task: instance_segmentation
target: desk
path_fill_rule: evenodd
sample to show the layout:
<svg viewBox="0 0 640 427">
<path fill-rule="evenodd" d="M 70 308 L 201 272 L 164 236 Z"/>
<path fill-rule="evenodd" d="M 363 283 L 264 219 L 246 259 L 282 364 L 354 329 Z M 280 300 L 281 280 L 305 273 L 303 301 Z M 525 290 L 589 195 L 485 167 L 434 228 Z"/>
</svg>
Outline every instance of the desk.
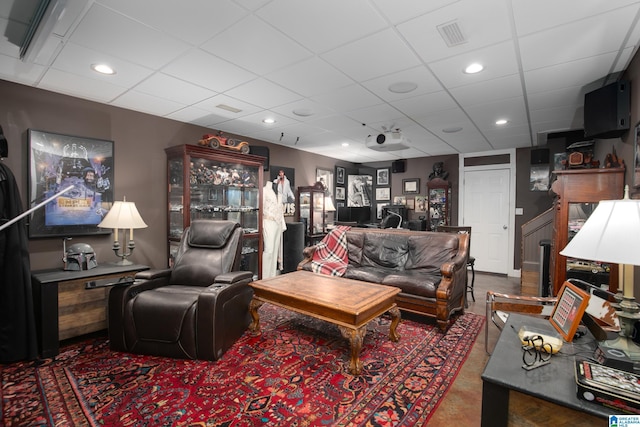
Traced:
<svg viewBox="0 0 640 427">
<path fill-rule="evenodd" d="M 508 426 L 509 400 L 509 392 L 513 390 L 569 408 L 599 417 L 605 418 L 616 413 L 614 410 L 582 400 L 577 397 L 577 387 L 574 374 L 574 357 L 561 355 L 562 353 L 569 354 L 583 351 L 582 347 L 575 349 L 580 344 L 593 342 L 593 337 L 589 334 L 575 341 L 576 346 L 565 342 L 560 354 L 552 356 L 550 364 L 528 371 L 522 369 L 522 351 L 521 344 L 516 332 L 524 325 L 535 327 L 552 326 L 545 319 L 511 313 L 481 377 L 483 381 L 482 410 L 481 426 L 486 427 Z"/>
<path fill-rule="evenodd" d="M 86 288 L 87 283 L 112 279 L 115 283 L 121 276 L 132 275 L 139 271 L 148 270 L 149 266 L 132 264 L 127 266 L 111 264 L 105 264 L 89 270 L 77 271 L 66 271 L 60 268 L 56 269 L 40 270 L 31 272 L 38 344 L 40 355 L 44 358 L 56 356 L 59 352 L 59 341 L 65 339 L 107 328 L 107 308 L 109 287 Z"/>
</svg>

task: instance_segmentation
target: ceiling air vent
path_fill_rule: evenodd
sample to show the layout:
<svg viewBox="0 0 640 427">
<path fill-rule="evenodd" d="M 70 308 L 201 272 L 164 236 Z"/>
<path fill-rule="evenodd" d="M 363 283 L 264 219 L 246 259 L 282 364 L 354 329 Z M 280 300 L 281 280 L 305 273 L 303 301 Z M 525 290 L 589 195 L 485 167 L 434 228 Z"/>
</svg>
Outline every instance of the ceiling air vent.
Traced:
<svg viewBox="0 0 640 427">
<path fill-rule="evenodd" d="M 466 43 L 467 41 L 457 20 L 456 20 L 436 26 L 441 36 L 444 40 L 447 46 L 452 47 L 462 44 Z"/>
</svg>

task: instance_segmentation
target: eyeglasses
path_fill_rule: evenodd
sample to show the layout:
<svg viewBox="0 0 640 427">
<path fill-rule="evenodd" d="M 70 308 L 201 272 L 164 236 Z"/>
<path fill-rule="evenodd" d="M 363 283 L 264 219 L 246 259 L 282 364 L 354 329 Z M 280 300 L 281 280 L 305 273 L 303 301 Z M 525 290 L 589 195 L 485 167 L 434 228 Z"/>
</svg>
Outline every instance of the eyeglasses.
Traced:
<svg viewBox="0 0 640 427">
<path fill-rule="evenodd" d="M 526 336 L 522 338 L 522 341 L 526 343 L 522 346 L 523 350 L 523 369 L 529 370 L 548 364 L 554 349 L 550 343 L 545 343 L 541 335 L 536 335 L 534 336 Z"/>
</svg>

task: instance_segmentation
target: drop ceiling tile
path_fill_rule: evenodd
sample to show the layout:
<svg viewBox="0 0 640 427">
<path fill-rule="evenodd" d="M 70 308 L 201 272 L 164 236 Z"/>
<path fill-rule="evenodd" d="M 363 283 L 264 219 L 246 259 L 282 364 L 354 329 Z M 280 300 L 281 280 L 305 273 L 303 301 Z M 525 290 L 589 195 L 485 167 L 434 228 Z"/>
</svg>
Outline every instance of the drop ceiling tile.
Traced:
<svg viewBox="0 0 640 427">
<path fill-rule="evenodd" d="M 188 50 L 190 45 L 126 17 L 104 7 L 94 2 L 88 12 L 73 32 L 69 40 L 77 44 L 91 48 L 97 51 L 121 58 L 140 65 L 155 69 L 163 66 Z"/>
<path fill-rule="evenodd" d="M 518 73 L 506 76 L 462 86 L 451 88 L 450 91 L 455 100 L 463 107 L 467 107 L 497 100 L 509 98 L 522 97 L 523 95 L 522 82 Z"/>
<path fill-rule="evenodd" d="M 335 111 L 342 112 L 350 111 L 375 105 L 382 103 L 380 99 L 360 85 L 354 84 L 334 91 L 311 97 L 313 101 Z"/>
<path fill-rule="evenodd" d="M 486 0 L 481 2 L 475 1 L 459 1 L 398 25 L 397 29 L 418 54 L 424 62 L 429 63 L 491 45 L 511 39 L 512 35 L 507 3 L 501 0 Z M 448 47 L 437 29 L 439 25 L 451 23 L 456 21 L 468 42 L 451 47 Z"/>
<path fill-rule="evenodd" d="M 217 94 L 217 95 L 197 103 L 194 106 L 224 117 L 230 119 L 234 119 L 263 110 L 263 108 L 257 106 L 223 94 Z M 227 106 L 241 111 L 235 112 L 219 107 L 220 106 Z"/>
<path fill-rule="evenodd" d="M 443 91 L 427 94 L 415 97 L 391 102 L 391 104 L 397 108 L 406 115 L 410 117 L 418 117 L 428 115 L 435 112 L 452 109 L 457 107 L 454 101 L 449 94 Z"/>
<path fill-rule="evenodd" d="M 212 114 L 210 112 L 196 107 L 188 106 L 169 114 L 165 117 L 182 122 L 198 124 L 203 125 L 208 125 L 212 123 L 209 116 L 205 121 L 205 123 L 197 123 L 202 119 Z M 226 121 L 226 118 L 220 117 L 220 121 Z"/>
<path fill-rule="evenodd" d="M 549 108 L 553 108 L 557 106 L 582 106 L 584 101 L 584 95 L 587 91 L 584 87 L 576 86 L 571 87 L 566 87 L 544 92 L 531 93 L 528 97 L 528 104 L 531 111 L 539 110 Z"/>
<path fill-rule="evenodd" d="M 302 47 L 279 31 L 254 16 L 248 16 L 203 44 L 200 48 L 256 74 L 265 74 L 282 68 L 311 56 L 313 54 Z"/>
<path fill-rule="evenodd" d="M 353 84 L 355 82 L 343 73 L 325 61 L 317 57 L 313 57 L 269 74 L 265 77 L 272 81 L 288 88 L 304 96 L 312 96 L 324 93 Z"/>
<path fill-rule="evenodd" d="M 2 55 L 0 55 L 0 78 L 4 78 L 10 81 L 28 85 L 36 85 L 40 78 L 46 71 L 46 67 L 35 64 L 28 64 L 17 59 Z"/>
<path fill-rule="evenodd" d="M 259 78 L 236 87 L 224 93 L 231 97 L 240 99 L 263 108 L 270 108 L 289 103 L 298 100 L 301 96 L 283 87 L 273 83 L 263 78 Z"/>
<path fill-rule="evenodd" d="M 301 121 L 305 121 L 314 120 L 318 118 L 333 114 L 334 111 L 309 99 L 304 98 L 293 102 L 272 108 L 270 110 L 282 115 Z M 298 114 L 294 113 L 295 110 Z M 308 114 L 310 115 L 303 115 Z"/>
<path fill-rule="evenodd" d="M 392 23 L 396 24 L 436 10 L 456 2 L 457 0 L 431 0 L 427 1 L 421 0 L 406 0 L 399 2 L 396 0 L 373 0 L 373 2 Z"/>
<path fill-rule="evenodd" d="M 131 87 L 153 74 L 153 70 L 130 62 L 114 56 L 98 52 L 70 42 L 66 44 L 52 64 L 52 67 L 59 70 L 92 79 L 103 81 L 125 87 Z M 106 64 L 116 70 L 116 74 L 110 75 L 106 75 L 95 72 L 90 68 L 94 64 Z"/>
<path fill-rule="evenodd" d="M 123 87 L 102 81 L 98 81 L 58 70 L 50 69 L 44 75 L 37 87 L 43 89 L 104 103 L 108 103 L 121 94 L 127 89 Z"/>
<path fill-rule="evenodd" d="M 308 121 L 307 124 L 332 132 L 343 133 L 347 132 L 359 134 L 362 128 L 362 124 L 345 116 L 339 115 L 334 115 L 332 116 L 326 116 L 326 117 Z"/>
<path fill-rule="evenodd" d="M 404 114 L 388 104 L 379 104 L 379 105 L 351 111 L 345 114 L 348 116 L 358 122 L 366 124 L 374 122 L 387 122 L 389 126 L 394 126 L 396 120 L 404 118 Z"/>
<path fill-rule="evenodd" d="M 473 51 L 428 64 L 435 76 L 447 87 L 450 88 L 482 82 L 519 73 L 519 68 L 513 43 L 509 41 Z M 484 70 L 475 74 L 468 74 L 464 73 L 464 69 L 469 65 L 476 62 L 480 63 L 485 66 Z"/>
<path fill-rule="evenodd" d="M 518 97 L 495 101 L 489 103 L 481 104 L 466 108 L 465 110 L 471 119 L 480 130 L 491 129 L 496 127 L 495 121 L 502 119 L 506 119 L 512 125 L 526 124 L 528 121 L 523 97 Z"/>
<path fill-rule="evenodd" d="M 190 105 L 204 100 L 216 95 L 216 92 L 208 90 L 165 74 L 160 73 L 156 73 L 137 85 L 134 89 L 139 92 L 145 93 L 149 95 L 156 95 L 164 99 L 171 100 L 184 105 Z"/>
<path fill-rule="evenodd" d="M 570 127 L 582 127 L 584 122 L 583 117 L 583 106 L 567 106 L 551 108 L 547 108 L 542 110 L 531 110 L 531 119 L 534 123 L 539 122 L 557 121 L 566 123 L 565 126 Z"/>
<path fill-rule="evenodd" d="M 361 84 L 385 101 L 392 101 L 400 99 L 408 98 L 424 94 L 440 91 L 443 87 L 434 76 L 429 69 L 422 65 L 366 81 Z M 390 91 L 389 88 L 393 83 L 413 83 L 417 85 L 416 89 L 410 92 L 404 93 L 395 93 Z"/>
<path fill-rule="evenodd" d="M 144 1 L 118 0 L 100 0 L 100 3 L 120 13 L 145 24 L 159 31 L 165 32 L 192 45 L 199 45 L 216 33 L 221 31 L 239 20 L 247 12 L 232 1 L 226 0 L 217 0 L 213 2 L 209 0 L 192 0 L 180 2 L 177 8 L 175 0 L 153 0 L 153 7 L 149 7 L 149 3 Z"/>
<path fill-rule="evenodd" d="M 322 55 L 321 57 L 347 75 L 358 81 L 370 79 L 411 68 L 421 64 L 416 56 L 393 30 L 387 29 L 337 48 Z"/>
<path fill-rule="evenodd" d="M 518 35 L 520 36 L 556 27 L 593 16 L 598 16 L 610 10 L 616 9 L 631 4 L 636 3 L 637 8 L 637 0 L 609 0 L 605 1 L 597 0 L 567 0 L 559 2 L 555 0 L 537 0 L 533 2 L 527 1 L 520 1 L 512 2 L 513 13 Z M 548 13 L 551 9 L 554 13 Z"/>
<path fill-rule="evenodd" d="M 381 30 L 387 25 L 378 12 L 365 0 L 326 0 L 319 2 L 301 2 L 297 0 L 281 0 L 283 1 L 272 2 L 257 10 L 256 15 L 315 53 L 320 53 Z"/>
<path fill-rule="evenodd" d="M 174 61 L 162 69 L 164 73 L 189 82 L 220 93 L 237 86 L 256 77 L 255 75 L 236 66 L 201 50 L 195 50 L 191 51 L 185 55 Z"/>
<path fill-rule="evenodd" d="M 130 90 L 121 95 L 113 101 L 111 103 L 112 105 L 159 116 L 166 116 L 184 107 L 185 105 L 165 99 L 132 90 Z"/>
<path fill-rule="evenodd" d="M 526 71 L 604 54 L 617 51 L 623 44 L 628 29 L 636 14 L 630 15 L 628 8 L 609 12 L 612 22 L 619 22 L 621 25 L 611 26 L 608 21 L 599 16 L 591 18 L 520 38 L 519 43 L 523 70 Z M 571 48 L 567 50 L 567 43 L 559 43 L 558 40 L 573 40 L 570 44 Z"/>
</svg>

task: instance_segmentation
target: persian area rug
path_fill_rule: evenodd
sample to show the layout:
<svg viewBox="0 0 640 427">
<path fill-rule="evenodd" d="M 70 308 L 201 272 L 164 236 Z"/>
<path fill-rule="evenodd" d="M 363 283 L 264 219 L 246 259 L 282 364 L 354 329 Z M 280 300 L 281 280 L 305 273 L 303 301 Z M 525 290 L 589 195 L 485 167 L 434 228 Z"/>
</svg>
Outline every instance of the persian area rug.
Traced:
<svg viewBox="0 0 640 427">
<path fill-rule="evenodd" d="M 403 320 L 397 328 L 401 340 L 396 343 L 389 341 L 390 317 L 384 316 L 369 323 L 361 354 L 364 369 L 360 377 L 348 374 L 349 345 L 336 326 L 266 304 L 261 307 L 261 335 L 254 335 L 249 331 L 217 362 L 172 359 L 112 352 L 105 337 L 65 347 L 56 358 L 0 366 L 2 407 L 0 425 L 9 426 L 290 426 L 409 426 L 425 424 L 454 380 L 470 351 L 485 318 L 470 312 L 456 318 L 447 333 L 441 333 L 434 324 Z"/>
</svg>

